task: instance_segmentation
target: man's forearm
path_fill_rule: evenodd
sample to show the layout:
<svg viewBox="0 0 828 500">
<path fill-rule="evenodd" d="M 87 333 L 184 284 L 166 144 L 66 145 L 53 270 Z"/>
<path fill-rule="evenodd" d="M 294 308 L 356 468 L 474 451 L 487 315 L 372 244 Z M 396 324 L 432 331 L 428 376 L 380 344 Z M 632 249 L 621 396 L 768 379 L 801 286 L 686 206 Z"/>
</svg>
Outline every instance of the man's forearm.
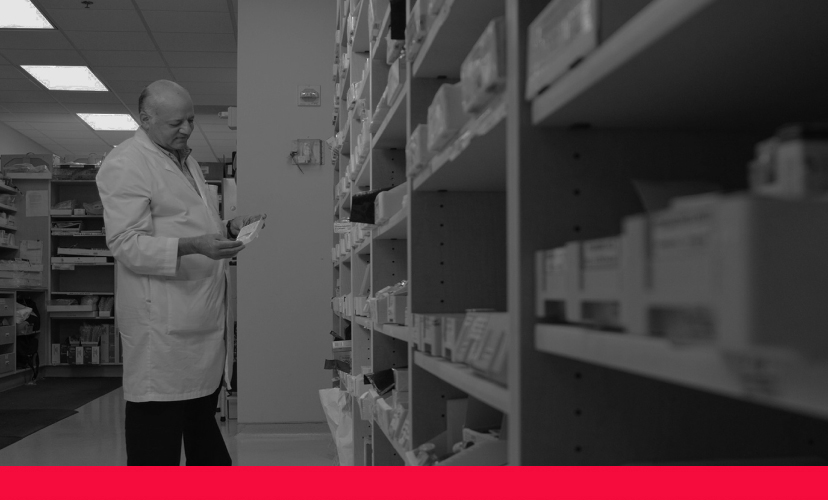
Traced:
<svg viewBox="0 0 828 500">
<path fill-rule="evenodd" d="M 182 256 L 200 253 L 197 248 L 196 242 L 200 237 L 190 237 L 188 238 L 180 238 L 178 244 L 178 256 L 181 257 Z"/>
</svg>

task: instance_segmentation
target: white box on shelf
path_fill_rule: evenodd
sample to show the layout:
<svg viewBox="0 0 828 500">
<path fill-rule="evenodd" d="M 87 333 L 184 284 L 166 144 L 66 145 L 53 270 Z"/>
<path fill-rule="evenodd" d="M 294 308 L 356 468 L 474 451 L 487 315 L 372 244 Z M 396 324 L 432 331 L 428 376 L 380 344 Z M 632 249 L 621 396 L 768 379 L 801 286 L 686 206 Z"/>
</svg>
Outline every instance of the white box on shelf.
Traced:
<svg viewBox="0 0 828 500">
<path fill-rule="evenodd" d="M 463 94 L 461 84 L 456 84 L 445 84 L 441 86 L 428 110 L 428 147 L 430 151 L 437 152 L 443 149 L 460 131 L 471 117 L 464 111 L 462 102 Z"/>
<path fill-rule="evenodd" d="M 405 312 L 407 308 L 407 294 L 401 294 L 399 295 L 391 295 L 387 297 L 387 305 L 386 322 L 390 324 L 396 324 L 405 325 Z"/>
<path fill-rule="evenodd" d="M 386 99 L 389 106 L 392 108 L 405 83 L 407 71 L 406 68 L 406 60 L 403 58 L 399 58 L 391 64 L 388 76 L 388 81 Z"/>
<path fill-rule="evenodd" d="M 465 314 L 459 314 L 455 315 L 449 315 L 445 318 L 441 332 L 441 344 L 440 355 L 444 358 L 450 360 L 452 359 L 452 351 L 454 350 L 456 340 L 462 328 L 463 323 L 465 319 Z"/>
<path fill-rule="evenodd" d="M 822 358 L 828 356 L 828 317 L 825 313 L 824 297 L 828 297 L 828 260 L 824 259 L 828 252 L 828 204 L 810 200 L 796 201 L 737 194 L 728 196 L 710 195 L 675 200 L 672 207 L 650 217 L 638 216 L 627 218 L 624 224 L 623 247 L 624 284 L 623 323 L 630 332 L 666 337 L 678 342 L 706 342 L 737 350 L 796 350 L 807 356 Z"/>
<path fill-rule="evenodd" d="M 411 178 L 430 162 L 434 154 L 428 147 L 428 124 L 418 124 L 408 141 L 406 148 L 406 175 Z"/>
<path fill-rule="evenodd" d="M 828 130 L 823 126 L 806 125 L 789 126 L 781 129 L 775 137 L 757 145 L 756 158 L 751 165 L 751 188 L 755 193 L 785 198 L 828 198 Z"/>
<path fill-rule="evenodd" d="M 466 112 L 473 113 L 481 111 L 505 89 L 506 79 L 506 65 L 505 22 L 502 16 L 491 21 L 464 61 L 461 67 L 461 85 L 463 93 L 462 105 Z"/>
<path fill-rule="evenodd" d="M 380 225 L 384 224 L 402 210 L 403 197 L 407 194 L 407 184 L 403 183 L 387 191 L 380 192 L 375 199 L 375 224 Z"/>
</svg>

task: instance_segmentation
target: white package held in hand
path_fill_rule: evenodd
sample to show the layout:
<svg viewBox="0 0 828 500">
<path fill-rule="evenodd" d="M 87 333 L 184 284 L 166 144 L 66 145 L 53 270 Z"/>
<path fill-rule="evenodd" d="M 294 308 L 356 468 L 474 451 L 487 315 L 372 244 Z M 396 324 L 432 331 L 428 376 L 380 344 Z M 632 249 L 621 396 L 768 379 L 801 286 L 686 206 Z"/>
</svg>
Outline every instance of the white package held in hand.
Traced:
<svg viewBox="0 0 828 500">
<path fill-rule="evenodd" d="M 237 236 L 236 240 L 241 241 L 245 246 L 257 238 L 259 232 L 262 226 L 262 221 L 261 219 L 247 225 L 242 228 Z"/>
</svg>

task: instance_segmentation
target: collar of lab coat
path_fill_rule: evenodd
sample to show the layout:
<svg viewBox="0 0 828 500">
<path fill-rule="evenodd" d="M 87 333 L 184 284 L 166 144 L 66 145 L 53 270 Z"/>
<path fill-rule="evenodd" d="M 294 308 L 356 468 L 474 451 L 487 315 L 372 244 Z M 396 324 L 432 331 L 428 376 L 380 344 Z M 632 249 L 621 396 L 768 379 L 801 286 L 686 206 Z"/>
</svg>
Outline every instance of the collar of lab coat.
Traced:
<svg viewBox="0 0 828 500">
<path fill-rule="evenodd" d="M 141 146 L 157 154 L 168 158 L 172 160 L 172 155 L 153 142 L 142 128 L 139 127 L 136 131 L 135 136 L 136 139 Z M 183 156 L 182 167 L 187 166 L 187 160 L 192 150 L 190 149 L 185 150 L 186 154 Z M 164 161 L 164 166 L 167 170 L 174 171 L 173 167 L 176 164 L 171 165 Z"/>
</svg>

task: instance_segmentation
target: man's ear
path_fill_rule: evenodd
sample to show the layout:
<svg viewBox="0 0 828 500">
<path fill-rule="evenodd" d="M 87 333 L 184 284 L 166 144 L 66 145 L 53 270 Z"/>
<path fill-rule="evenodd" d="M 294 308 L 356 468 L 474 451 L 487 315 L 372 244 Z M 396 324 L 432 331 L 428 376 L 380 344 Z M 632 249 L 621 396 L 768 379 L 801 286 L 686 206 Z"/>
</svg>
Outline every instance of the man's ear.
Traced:
<svg viewBox="0 0 828 500">
<path fill-rule="evenodd" d="M 141 112 L 139 115 L 140 123 L 141 127 L 145 130 L 147 130 L 150 126 L 152 122 L 152 117 L 146 112 Z"/>
</svg>

